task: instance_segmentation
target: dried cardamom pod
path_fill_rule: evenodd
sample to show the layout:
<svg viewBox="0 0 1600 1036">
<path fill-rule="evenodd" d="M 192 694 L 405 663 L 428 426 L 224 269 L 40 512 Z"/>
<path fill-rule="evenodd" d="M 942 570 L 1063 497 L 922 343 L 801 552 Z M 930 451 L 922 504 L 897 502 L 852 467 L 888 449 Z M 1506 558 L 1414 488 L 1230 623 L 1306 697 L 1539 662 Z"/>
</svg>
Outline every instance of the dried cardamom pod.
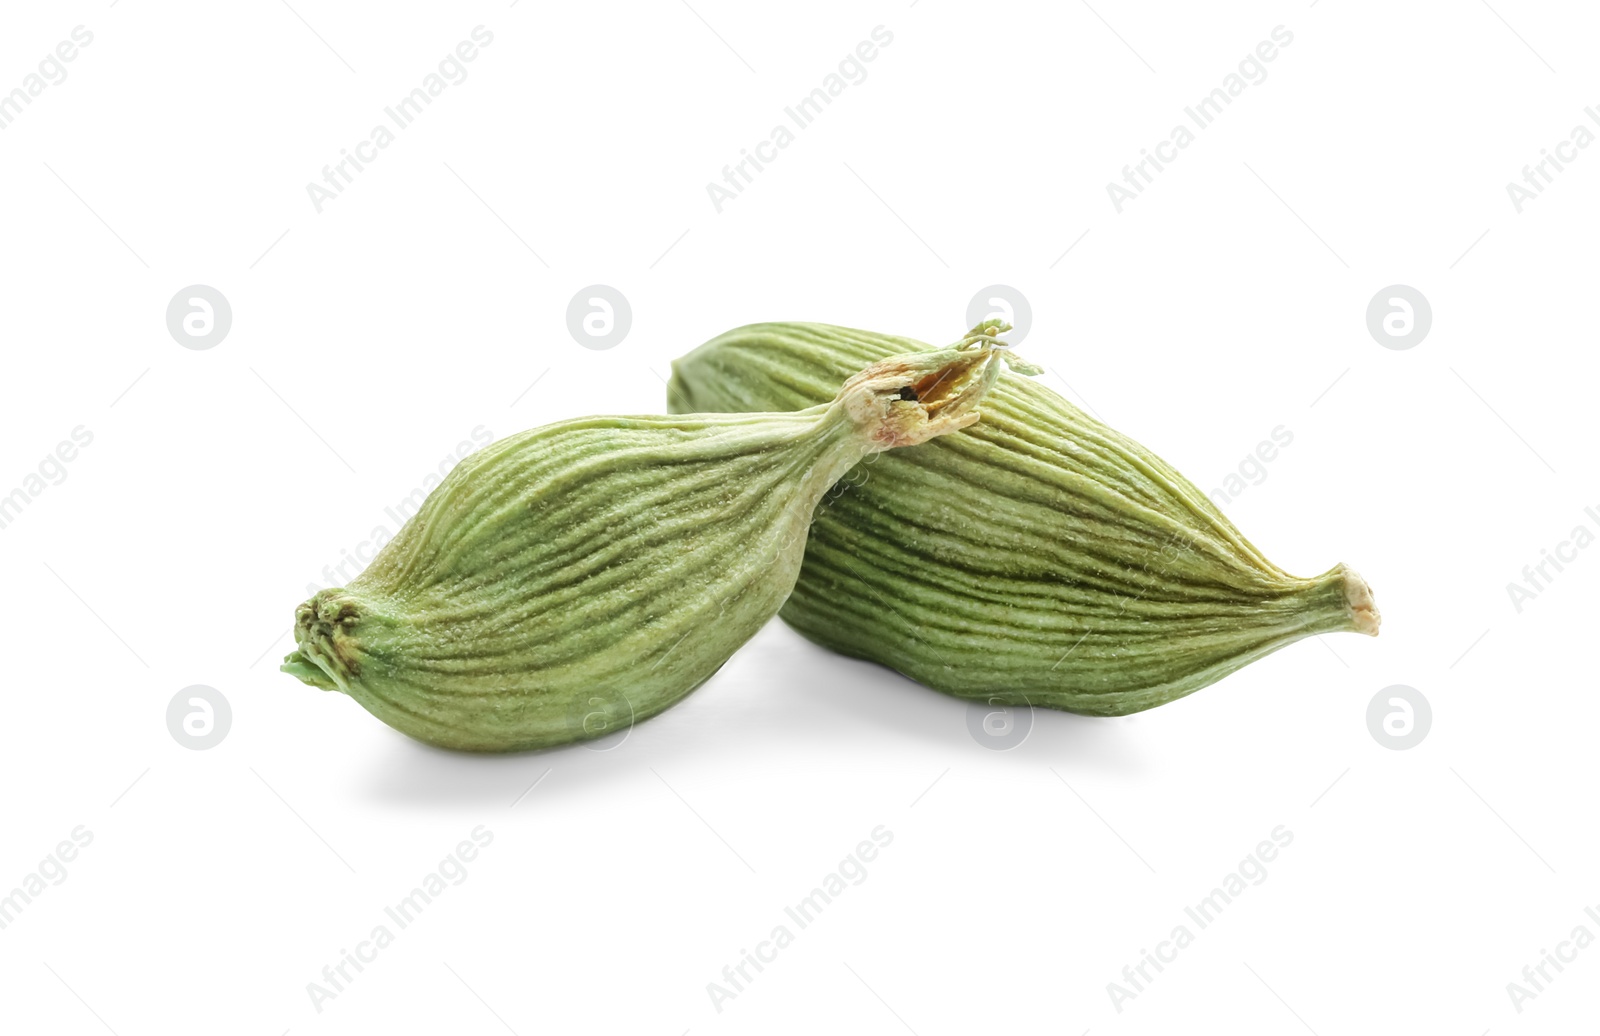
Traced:
<svg viewBox="0 0 1600 1036">
<path fill-rule="evenodd" d="M 1099 422 L 1042 385 L 1005 373 L 986 399 L 984 422 L 956 435 L 872 459 L 840 482 L 836 498 L 816 516 L 796 590 L 779 614 L 803 635 L 837 652 L 882 663 L 940 691 L 999 704 L 1028 704 L 1097 715 L 1131 714 L 1187 695 L 1287 644 L 1314 634 L 1346 630 L 1376 635 L 1379 617 L 1366 583 L 1343 564 L 1315 578 L 1296 578 L 1269 562 L 1193 484 L 1143 447 Z M 676 361 L 668 391 L 671 408 L 742 411 L 805 406 L 827 397 L 849 371 L 882 356 L 926 348 L 914 340 L 820 324 L 772 323 L 735 328 Z"/>
<path fill-rule="evenodd" d="M 550 746 L 600 736 L 666 709 L 704 681 L 775 614 L 797 579 L 812 512 L 832 483 L 867 455 L 955 431 L 978 419 L 977 403 L 999 375 L 996 342 L 976 335 L 946 349 L 862 364 L 826 402 L 792 413 L 584 418 L 541 427 L 499 440 L 459 463 L 365 571 L 345 587 L 320 591 L 296 610 L 296 649 L 281 668 L 314 687 L 345 692 L 384 722 L 419 740 L 459 750 L 504 751 Z"/>
</svg>

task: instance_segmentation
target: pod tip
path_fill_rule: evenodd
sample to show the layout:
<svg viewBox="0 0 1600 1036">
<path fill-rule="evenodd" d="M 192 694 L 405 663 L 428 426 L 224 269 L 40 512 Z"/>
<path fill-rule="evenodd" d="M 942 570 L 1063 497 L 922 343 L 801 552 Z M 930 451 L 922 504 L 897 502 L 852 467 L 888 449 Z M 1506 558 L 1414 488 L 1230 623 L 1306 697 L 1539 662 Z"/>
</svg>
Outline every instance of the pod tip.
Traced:
<svg viewBox="0 0 1600 1036">
<path fill-rule="evenodd" d="M 1341 564 L 1344 576 L 1344 587 L 1353 625 L 1353 631 L 1376 637 L 1380 629 L 1381 618 L 1370 587 L 1364 579 L 1354 570 Z"/>
</svg>

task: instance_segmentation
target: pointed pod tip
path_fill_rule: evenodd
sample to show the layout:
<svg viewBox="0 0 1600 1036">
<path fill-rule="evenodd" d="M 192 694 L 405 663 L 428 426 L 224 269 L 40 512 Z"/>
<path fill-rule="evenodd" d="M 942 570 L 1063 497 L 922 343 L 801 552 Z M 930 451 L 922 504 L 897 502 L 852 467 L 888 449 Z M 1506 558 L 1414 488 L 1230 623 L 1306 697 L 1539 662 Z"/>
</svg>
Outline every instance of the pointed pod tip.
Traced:
<svg viewBox="0 0 1600 1036">
<path fill-rule="evenodd" d="M 336 691 L 340 689 L 323 669 L 297 649 L 285 657 L 279 671 L 292 675 L 308 686 L 323 690 Z"/>
<path fill-rule="evenodd" d="M 968 426 L 979 419 L 978 404 L 998 377 L 997 352 L 993 350 L 957 347 L 899 355 L 876 362 L 850 378 L 841 389 L 836 403 L 863 432 L 873 451 L 918 444 Z"/>
</svg>

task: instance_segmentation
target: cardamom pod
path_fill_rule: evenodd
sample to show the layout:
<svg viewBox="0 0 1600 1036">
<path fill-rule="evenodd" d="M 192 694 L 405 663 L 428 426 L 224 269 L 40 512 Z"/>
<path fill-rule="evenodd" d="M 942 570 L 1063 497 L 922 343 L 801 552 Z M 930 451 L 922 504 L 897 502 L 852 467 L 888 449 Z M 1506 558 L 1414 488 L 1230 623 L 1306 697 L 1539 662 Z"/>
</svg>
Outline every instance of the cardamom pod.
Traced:
<svg viewBox="0 0 1600 1036">
<path fill-rule="evenodd" d="M 1265 559 L 1197 487 L 1156 456 L 1039 384 L 1005 373 L 985 401 L 985 421 L 964 432 L 870 460 L 845 478 L 811 530 L 800 579 L 780 615 L 807 638 L 840 653 L 879 662 L 942 692 L 998 704 L 1028 704 L 1096 715 L 1132 714 L 1185 696 L 1281 647 L 1311 635 L 1344 630 L 1376 635 L 1380 618 L 1365 581 L 1342 564 L 1314 578 L 1296 578 Z M 814 323 L 765 323 L 733 329 L 676 361 L 668 393 L 673 409 L 745 411 L 807 406 L 827 397 L 849 371 L 882 356 L 927 348 L 910 339 Z"/>
<path fill-rule="evenodd" d="M 666 709 L 708 678 L 778 610 L 797 578 L 811 514 L 831 484 L 867 455 L 955 431 L 979 419 L 977 404 L 999 374 L 995 341 L 972 335 L 948 349 L 866 363 L 827 402 L 791 413 L 586 418 L 557 423 L 500 439 L 459 463 L 366 569 L 345 587 L 320 591 L 296 609 L 296 649 L 281 668 L 313 687 L 342 691 L 387 724 L 419 740 L 449 748 L 495 752 L 544 747 L 600 736 Z"/>
</svg>

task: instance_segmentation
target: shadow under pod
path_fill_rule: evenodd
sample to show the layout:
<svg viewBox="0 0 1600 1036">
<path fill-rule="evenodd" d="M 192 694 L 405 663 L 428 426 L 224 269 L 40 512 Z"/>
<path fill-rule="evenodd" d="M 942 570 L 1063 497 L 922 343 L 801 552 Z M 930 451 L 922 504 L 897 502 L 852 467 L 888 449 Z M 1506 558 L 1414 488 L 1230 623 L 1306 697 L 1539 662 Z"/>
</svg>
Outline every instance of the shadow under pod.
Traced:
<svg viewBox="0 0 1600 1036">
<path fill-rule="evenodd" d="M 1139 744 L 1126 719 L 1086 717 L 1046 709 L 1014 710 L 1013 722 L 1029 725 L 1022 741 L 1001 751 L 996 740 L 975 735 L 972 704 L 925 687 L 883 666 L 827 652 L 775 620 L 742 648 L 716 675 L 664 713 L 596 741 L 505 755 L 456 752 L 424 745 L 387 728 L 375 735 L 389 739 L 367 781 L 367 794 L 376 803 L 394 806 L 507 808 L 586 794 L 607 785 L 656 780 L 652 767 L 669 773 L 680 762 L 724 761 L 730 774 L 747 773 L 762 760 L 788 755 L 805 765 L 849 765 L 852 758 L 881 759 L 885 752 L 920 756 L 918 766 L 944 759 L 944 765 L 973 764 L 1021 769 L 1066 764 L 1128 775 L 1144 770 Z"/>
</svg>

